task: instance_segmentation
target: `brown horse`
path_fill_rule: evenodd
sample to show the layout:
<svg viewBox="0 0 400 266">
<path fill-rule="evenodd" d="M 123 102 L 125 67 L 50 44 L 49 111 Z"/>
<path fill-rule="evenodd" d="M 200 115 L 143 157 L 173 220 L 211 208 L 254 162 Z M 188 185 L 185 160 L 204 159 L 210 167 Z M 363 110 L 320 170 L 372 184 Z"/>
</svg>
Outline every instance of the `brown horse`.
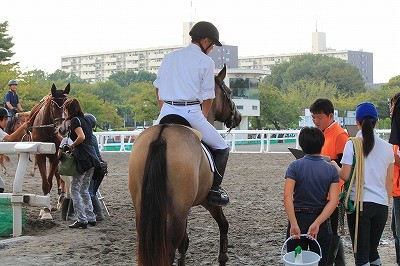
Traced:
<svg viewBox="0 0 400 266">
<path fill-rule="evenodd" d="M 64 90 L 58 90 L 53 83 L 51 90 L 51 94 L 43 98 L 40 103 L 35 106 L 31 111 L 30 120 L 32 123 L 32 132 L 31 130 L 32 141 L 43 142 L 54 142 L 57 150 L 60 144 L 57 138 L 55 132 L 61 127 L 64 120 L 64 104 L 70 91 L 70 84 L 68 84 Z M 36 161 L 42 180 L 42 188 L 44 195 L 48 195 L 51 190 L 53 177 L 57 169 L 59 161 L 56 154 L 36 154 Z M 41 219 L 52 219 L 50 212 L 51 208 L 49 207 L 45 209 Z M 49 158 L 49 170 L 47 173 L 46 164 L 46 158 Z"/>
<path fill-rule="evenodd" d="M 187 231 L 187 223 L 189 211 L 192 206 L 201 205 L 208 210 L 218 224 L 220 233 L 220 247 L 218 260 L 221 265 L 225 265 L 228 259 L 227 252 L 228 241 L 227 236 L 229 226 L 221 207 L 211 206 L 207 204 L 207 196 L 213 182 L 213 175 L 207 158 L 201 146 L 200 140 L 192 130 L 184 126 L 171 124 L 162 124 L 145 129 L 136 139 L 130 156 L 129 171 L 129 187 L 135 210 L 138 245 L 138 266 L 156 266 L 173 265 L 177 247 L 180 254 L 178 265 L 185 265 L 185 257 L 189 242 Z M 225 66 L 215 78 L 216 85 L 215 90 L 216 95 L 208 120 L 213 123 L 214 119 L 223 122 L 230 128 L 236 127 L 241 122 L 241 116 L 230 97 L 231 93 L 229 88 L 223 83 L 226 73 Z"/>
</svg>

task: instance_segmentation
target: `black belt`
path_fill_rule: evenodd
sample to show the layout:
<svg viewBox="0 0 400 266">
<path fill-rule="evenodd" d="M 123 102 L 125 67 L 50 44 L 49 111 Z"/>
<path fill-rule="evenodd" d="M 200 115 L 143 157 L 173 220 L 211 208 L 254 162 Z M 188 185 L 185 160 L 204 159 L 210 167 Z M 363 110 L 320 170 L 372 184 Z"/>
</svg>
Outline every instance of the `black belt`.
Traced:
<svg viewBox="0 0 400 266">
<path fill-rule="evenodd" d="M 170 105 L 179 106 L 184 106 L 195 105 L 200 104 L 200 101 L 196 100 L 198 101 L 166 101 L 164 102 Z"/>
</svg>

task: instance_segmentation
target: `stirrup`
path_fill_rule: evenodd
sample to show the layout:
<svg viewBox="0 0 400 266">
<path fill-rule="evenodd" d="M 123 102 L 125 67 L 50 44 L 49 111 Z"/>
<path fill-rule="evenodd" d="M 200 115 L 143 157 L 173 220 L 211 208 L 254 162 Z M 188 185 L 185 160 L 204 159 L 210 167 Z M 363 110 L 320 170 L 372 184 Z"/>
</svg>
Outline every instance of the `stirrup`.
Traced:
<svg viewBox="0 0 400 266">
<path fill-rule="evenodd" d="M 207 197 L 208 204 L 214 206 L 218 206 L 222 207 L 227 205 L 229 202 L 229 197 L 226 190 L 221 187 L 217 187 L 219 188 L 212 188 L 209 193 Z"/>
</svg>

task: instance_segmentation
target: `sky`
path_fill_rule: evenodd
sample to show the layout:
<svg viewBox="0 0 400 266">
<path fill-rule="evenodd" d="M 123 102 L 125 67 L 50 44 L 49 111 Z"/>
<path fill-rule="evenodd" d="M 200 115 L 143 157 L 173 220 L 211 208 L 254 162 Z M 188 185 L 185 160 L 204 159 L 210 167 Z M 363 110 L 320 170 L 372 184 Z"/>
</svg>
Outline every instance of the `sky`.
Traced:
<svg viewBox="0 0 400 266">
<path fill-rule="evenodd" d="M 19 61 L 22 71 L 40 69 L 50 73 L 61 68 L 61 56 L 143 48 L 183 44 L 183 22 L 204 20 L 212 22 L 219 30 L 221 41 L 228 45 L 238 46 L 239 56 L 249 56 L 311 52 L 311 41 L 312 31 L 326 32 L 326 43 L 328 47 L 338 50 L 361 50 L 373 53 L 374 67 L 374 83 L 385 83 L 392 77 L 400 75 L 400 0 L 371 1 L 359 0 L 239 0 L 231 1 L 217 0 L 80 0 L 59 1 L 55 0 L 13 0 L 2 2 L 0 13 L 0 22 L 9 21 L 8 34 L 13 37 L 13 61 Z"/>
</svg>

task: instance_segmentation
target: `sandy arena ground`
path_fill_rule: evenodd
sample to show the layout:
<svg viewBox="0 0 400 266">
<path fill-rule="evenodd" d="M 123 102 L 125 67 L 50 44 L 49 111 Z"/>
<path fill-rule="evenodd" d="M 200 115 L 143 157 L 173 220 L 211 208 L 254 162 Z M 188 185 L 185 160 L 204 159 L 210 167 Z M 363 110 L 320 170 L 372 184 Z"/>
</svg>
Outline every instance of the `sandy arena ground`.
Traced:
<svg viewBox="0 0 400 266">
<path fill-rule="evenodd" d="M 103 158 L 108 162 L 109 172 L 100 189 L 110 213 L 106 220 L 95 227 L 91 227 L 86 230 L 74 230 L 67 228 L 71 221 L 61 221 L 59 211 L 53 211 L 54 221 L 42 221 L 38 219 L 39 208 L 28 207 L 27 224 L 23 232 L 23 236 L 33 236 L 26 241 L 21 241 L 14 244 L 4 244 L 5 238 L 0 238 L 0 265 L 136 265 L 136 235 L 134 219 L 134 212 L 127 185 L 127 177 L 128 153 L 104 153 Z M 283 176 L 287 166 L 294 158 L 291 154 L 272 153 L 268 154 L 231 154 L 223 184 L 230 194 L 231 202 L 224 210 L 230 224 L 229 239 L 229 265 L 281 265 L 281 248 L 285 238 L 285 230 L 287 223 L 282 201 L 284 179 Z M 201 207 L 194 207 L 189 218 L 188 228 L 190 243 L 187 255 L 187 265 L 217 265 L 218 243 L 218 228 L 211 216 Z M 384 265 L 396 265 L 394 243 L 388 223 L 385 230 L 379 250 Z M 41 194 L 41 182 L 38 172 L 35 177 L 25 176 L 23 187 L 26 192 Z M 349 237 L 344 237 L 348 265 L 354 265 Z M 12 154 L 9 170 L 13 176 L 16 168 L 17 156 Z M 6 178 L 6 192 L 12 191 L 13 177 Z M 52 195 L 53 206 L 56 207 L 56 190 L 53 186 Z M 32 169 L 32 162 L 27 168 Z"/>
</svg>

